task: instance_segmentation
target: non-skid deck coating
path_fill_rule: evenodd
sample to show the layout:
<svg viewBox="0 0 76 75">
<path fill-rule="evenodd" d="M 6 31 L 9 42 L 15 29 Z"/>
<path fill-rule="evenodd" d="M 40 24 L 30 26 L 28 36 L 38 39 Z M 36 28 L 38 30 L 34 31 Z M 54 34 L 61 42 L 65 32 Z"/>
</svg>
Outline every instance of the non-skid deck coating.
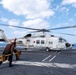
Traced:
<svg viewBox="0 0 76 75">
<path fill-rule="evenodd" d="M 15 58 L 15 54 L 13 57 L 13 67 L 8 67 L 8 61 L 4 62 L 0 67 L 0 75 L 75 75 L 76 73 L 76 52 L 75 50 L 65 51 L 52 51 L 48 52 L 42 51 L 23 51 L 22 49 L 22 54 L 19 61 L 16 61 Z M 1 55 L 2 51 L 2 49 L 0 52 Z"/>
</svg>

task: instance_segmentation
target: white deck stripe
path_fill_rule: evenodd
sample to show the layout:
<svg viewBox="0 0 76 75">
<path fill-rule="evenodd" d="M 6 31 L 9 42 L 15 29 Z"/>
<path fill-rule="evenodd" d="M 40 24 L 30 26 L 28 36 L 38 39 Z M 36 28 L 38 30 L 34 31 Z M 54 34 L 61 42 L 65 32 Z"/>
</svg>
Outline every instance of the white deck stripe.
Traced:
<svg viewBox="0 0 76 75">
<path fill-rule="evenodd" d="M 20 65 L 35 66 L 42 67 L 52 67 L 65 68 L 69 68 L 67 69 L 72 68 L 76 68 L 76 64 L 72 64 L 60 63 L 50 63 L 38 62 L 26 61 L 13 61 L 13 64 Z M 4 64 L 8 62 L 6 60 L 6 62 Z"/>
<path fill-rule="evenodd" d="M 45 61 L 51 57 L 53 55 L 50 55 L 48 56 L 41 61 Z M 53 53 L 56 54 L 58 52 Z"/>
<path fill-rule="evenodd" d="M 44 61 L 51 57 L 51 55 L 49 55 L 49 56 L 43 59 L 42 61 Z"/>
<path fill-rule="evenodd" d="M 13 64 L 23 65 L 34 66 L 47 67 L 53 67 L 66 68 L 76 68 L 76 64 L 72 64 L 60 63 L 50 63 L 38 62 L 25 61 L 15 61 L 17 62 L 13 62 Z"/>
<path fill-rule="evenodd" d="M 50 62 L 56 58 L 56 56 L 60 54 L 60 52 L 57 53 L 57 54 L 52 57 L 49 61 Z"/>
<path fill-rule="evenodd" d="M 56 55 L 52 57 L 49 61 L 50 63 L 56 56 Z"/>
</svg>

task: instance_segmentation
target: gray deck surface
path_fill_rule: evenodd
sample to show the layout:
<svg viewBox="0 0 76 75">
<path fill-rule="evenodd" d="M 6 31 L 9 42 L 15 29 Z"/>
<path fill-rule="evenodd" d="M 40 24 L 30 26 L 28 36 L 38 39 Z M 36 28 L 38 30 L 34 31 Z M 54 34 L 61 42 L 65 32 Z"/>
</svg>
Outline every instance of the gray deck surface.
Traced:
<svg viewBox="0 0 76 75">
<path fill-rule="evenodd" d="M 0 75 L 76 75 L 76 50 L 64 51 L 52 51 L 48 52 L 42 51 L 23 51 L 22 49 L 22 54 L 20 58 L 20 60 L 16 61 L 15 58 L 15 54 L 13 57 L 13 67 L 8 67 L 8 61 L 4 62 L 1 66 L 0 64 Z M 2 53 L 2 49 L 0 49 L 0 54 Z"/>
</svg>

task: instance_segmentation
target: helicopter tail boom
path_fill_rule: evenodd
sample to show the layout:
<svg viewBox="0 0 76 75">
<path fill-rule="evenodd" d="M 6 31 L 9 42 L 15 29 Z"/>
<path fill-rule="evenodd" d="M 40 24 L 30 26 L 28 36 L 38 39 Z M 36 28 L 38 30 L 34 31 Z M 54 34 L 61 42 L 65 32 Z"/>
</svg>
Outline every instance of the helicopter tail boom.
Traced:
<svg viewBox="0 0 76 75">
<path fill-rule="evenodd" d="M 5 35 L 3 30 L 1 28 L 0 30 L 0 42 L 5 42 L 10 43 L 10 41 Z"/>
</svg>

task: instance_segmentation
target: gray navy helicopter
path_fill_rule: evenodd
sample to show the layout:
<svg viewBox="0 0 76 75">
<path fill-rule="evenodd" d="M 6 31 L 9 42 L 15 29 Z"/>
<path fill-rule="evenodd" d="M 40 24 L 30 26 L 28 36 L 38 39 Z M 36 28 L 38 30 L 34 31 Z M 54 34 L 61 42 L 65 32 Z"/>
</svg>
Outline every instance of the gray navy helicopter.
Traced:
<svg viewBox="0 0 76 75">
<path fill-rule="evenodd" d="M 49 32 L 53 30 L 64 29 L 72 28 L 76 28 L 76 26 L 68 26 L 55 28 L 47 29 L 38 29 L 25 27 L 17 26 L 10 25 L 4 24 L 0 24 L 0 26 L 12 26 L 13 27 L 26 29 L 30 30 L 34 30 L 35 32 L 39 32 L 41 33 L 36 33 L 28 34 L 21 38 L 17 38 L 17 42 L 16 40 L 17 45 L 21 45 L 19 46 L 23 45 L 25 48 L 26 49 L 28 50 L 28 48 L 41 48 L 45 50 L 45 51 L 56 50 L 64 50 L 71 49 L 73 46 L 74 45 L 68 42 L 67 41 L 67 40 L 59 36 L 55 36 L 50 34 L 46 34 L 45 32 Z M 3 41 L 9 43 L 11 42 L 11 39 L 8 39 L 5 34 L 3 30 L 1 28 L 0 30 L 0 41 Z M 73 34 L 61 33 L 66 35 L 70 35 L 75 36 Z"/>
</svg>

